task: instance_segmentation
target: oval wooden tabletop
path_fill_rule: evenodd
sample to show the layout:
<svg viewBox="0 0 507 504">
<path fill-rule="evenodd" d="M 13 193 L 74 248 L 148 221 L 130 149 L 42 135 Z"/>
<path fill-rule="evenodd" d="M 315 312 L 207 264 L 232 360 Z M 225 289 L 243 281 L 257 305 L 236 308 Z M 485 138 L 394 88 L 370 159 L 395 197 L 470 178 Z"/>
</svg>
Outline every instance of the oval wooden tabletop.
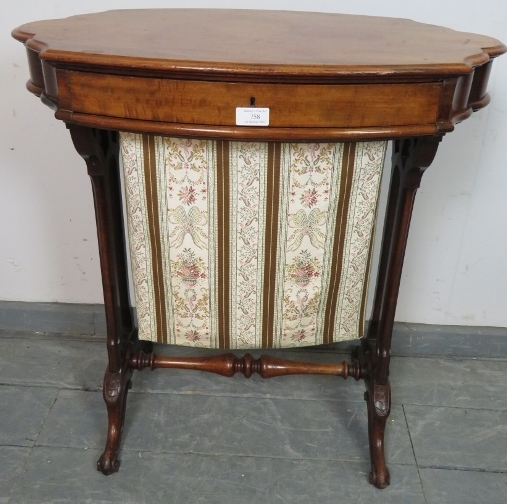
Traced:
<svg viewBox="0 0 507 504">
<path fill-rule="evenodd" d="M 489 37 L 461 32 L 404 19 L 321 13 L 275 11 L 184 9 L 149 9 L 145 10 L 118 10 L 26 24 L 13 31 L 13 36 L 40 54 L 41 59 L 84 65 L 105 65 L 132 69 L 205 72 L 211 75 L 215 73 L 285 75 L 339 76 L 420 75 L 462 75 L 470 72 L 472 67 L 485 64 L 490 58 L 506 52 L 507 48 L 499 41 Z"/>
<path fill-rule="evenodd" d="M 403 19 L 319 13 L 278 11 L 186 9 L 149 9 L 112 11 L 30 23 L 13 31 L 13 36 L 27 45 L 30 73 L 27 88 L 56 110 L 56 117 L 68 123 L 111 129 L 189 136 L 272 140 L 301 139 L 392 138 L 411 135 L 432 135 L 452 131 L 454 125 L 488 103 L 487 84 L 493 58 L 507 51 L 502 43 L 494 39 Z M 250 106 L 269 109 L 269 119 L 262 128 L 237 123 L 237 110 Z"/>
</svg>

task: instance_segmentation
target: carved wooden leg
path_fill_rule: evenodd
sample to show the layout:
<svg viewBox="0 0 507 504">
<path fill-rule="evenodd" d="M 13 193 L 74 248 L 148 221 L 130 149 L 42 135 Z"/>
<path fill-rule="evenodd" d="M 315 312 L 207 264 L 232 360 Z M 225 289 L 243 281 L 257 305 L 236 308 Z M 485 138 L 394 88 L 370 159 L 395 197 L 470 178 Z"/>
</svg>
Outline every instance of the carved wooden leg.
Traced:
<svg viewBox="0 0 507 504">
<path fill-rule="evenodd" d="M 385 461 L 384 442 L 385 427 L 390 411 L 390 384 L 385 385 L 372 385 L 365 393 L 365 399 L 367 403 L 368 417 L 368 433 L 370 449 L 371 470 L 369 476 L 369 482 L 381 490 L 390 484 L 390 475 Z"/>
<path fill-rule="evenodd" d="M 120 373 L 112 373 L 106 369 L 103 386 L 103 396 L 107 407 L 108 419 L 108 432 L 105 450 L 100 457 L 97 463 L 97 469 L 106 475 L 108 475 L 118 471 L 120 463 L 118 457 L 124 423 L 128 388 L 131 388 L 131 371 Z"/>
<path fill-rule="evenodd" d="M 133 329 L 132 312 L 129 298 L 126 253 L 122 212 L 119 164 L 119 151 L 118 136 L 116 132 L 73 126 L 68 126 L 76 149 L 86 162 L 92 184 L 94 200 L 103 288 L 107 329 L 108 366 L 104 378 L 103 394 L 108 413 L 108 433 L 105 451 L 100 458 L 97 465 L 99 470 L 108 475 L 117 471 L 119 466 L 118 455 L 123 427 L 127 394 L 132 372 L 129 368 L 127 356 L 133 345 L 137 344 L 137 335 Z"/>
<path fill-rule="evenodd" d="M 366 340 L 363 345 L 365 361 L 364 365 L 368 369 L 366 382 L 367 388 L 365 399 L 367 401 L 371 466 L 370 482 L 379 488 L 385 488 L 390 482 L 389 472 L 386 465 L 384 450 L 384 435 L 386 422 L 390 411 L 391 392 L 389 382 L 389 369 L 392 333 L 404 257 L 415 196 L 425 169 L 432 163 L 442 136 L 427 136 L 429 137 L 411 138 L 395 141 L 393 151 L 393 168 L 383 236 L 379 269 L 372 320 Z"/>
</svg>

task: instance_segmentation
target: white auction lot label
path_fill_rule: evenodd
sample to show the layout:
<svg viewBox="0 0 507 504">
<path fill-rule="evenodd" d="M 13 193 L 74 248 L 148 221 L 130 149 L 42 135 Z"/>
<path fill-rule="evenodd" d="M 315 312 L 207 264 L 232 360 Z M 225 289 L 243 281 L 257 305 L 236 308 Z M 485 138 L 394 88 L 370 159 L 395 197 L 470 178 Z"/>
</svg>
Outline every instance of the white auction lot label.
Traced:
<svg viewBox="0 0 507 504">
<path fill-rule="evenodd" d="M 247 107 L 236 107 L 236 125 L 245 126 L 269 126 L 269 108 Z"/>
</svg>

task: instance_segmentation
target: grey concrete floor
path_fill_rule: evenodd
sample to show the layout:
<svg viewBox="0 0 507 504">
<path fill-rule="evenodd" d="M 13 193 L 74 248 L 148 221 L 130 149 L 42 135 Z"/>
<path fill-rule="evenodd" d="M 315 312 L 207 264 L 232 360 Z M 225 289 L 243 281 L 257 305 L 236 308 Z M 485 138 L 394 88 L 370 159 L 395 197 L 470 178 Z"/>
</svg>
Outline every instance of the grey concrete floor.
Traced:
<svg viewBox="0 0 507 504">
<path fill-rule="evenodd" d="M 503 504 L 507 502 L 507 358 L 408 356 L 404 346 L 392 359 L 393 406 L 386 433 L 387 457 L 393 484 L 381 492 L 367 482 L 369 468 L 366 413 L 362 383 L 330 377 L 296 376 L 263 380 L 255 374 L 249 381 L 240 375 L 230 379 L 197 372 L 166 370 L 136 372 L 129 397 L 119 473 L 106 477 L 96 471 L 95 464 L 105 442 L 106 412 L 100 389 L 106 362 L 104 338 L 4 332 L 0 336 L 0 503 L 229 503 L 357 503 L 462 504 L 482 502 Z M 312 349 L 278 352 L 278 355 L 305 360 L 342 361 L 344 346 L 337 345 L 333 350 Z M 199 354 L 194 350 L 165 347 L 162 353 Z"/>
</svg>

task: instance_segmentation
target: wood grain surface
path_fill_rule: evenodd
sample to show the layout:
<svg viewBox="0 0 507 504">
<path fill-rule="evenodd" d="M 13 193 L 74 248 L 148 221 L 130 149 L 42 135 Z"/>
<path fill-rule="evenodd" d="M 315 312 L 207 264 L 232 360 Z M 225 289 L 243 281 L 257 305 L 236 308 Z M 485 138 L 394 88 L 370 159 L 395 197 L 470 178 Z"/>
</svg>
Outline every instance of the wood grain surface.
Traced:
<svg viewBox="0 0 507 504">
<path fill-rule="evenodd" d="M 139 66 L 146 70 L 194 70 L 211 72 L 251 73 L 278 76 L 299 74 L 329 76 L 356 74 L 365 75 L 431 72 L 437 74 L 461 74 L 504 52 L 506 47 L 495 39 L 420 23 L 405 19 L 305 12 L 204 9 L 149 9 L 145 10 L 120 10 L 31 23 L 14 30 L 13 36 L 41 54 L 42 58 L 57 62 L 101 65 L 105 64 L 124 68 Z"/>
<path fill-rule="evenodd" d="M 487 84 L 493 59 L 507 50 L 501 42 L 491 38 L 402 19 L 305 12 L 203 9 L 151 9 L 147 10 L 119 10 L 30 23 L 15 29 L 12 35 L 26 45 L 30 71 L 28 89 L 56 111 L 56 117 L 66 123 L 108 129 L 193 137 L 254 140 L 342 140 L 440 134 L 453 130 L 455 124 L 489 103 Z M 251 103 L 270 110 L 269 127 L 237 126 L 236 107 L 248 107 Z"/>
</svg>

